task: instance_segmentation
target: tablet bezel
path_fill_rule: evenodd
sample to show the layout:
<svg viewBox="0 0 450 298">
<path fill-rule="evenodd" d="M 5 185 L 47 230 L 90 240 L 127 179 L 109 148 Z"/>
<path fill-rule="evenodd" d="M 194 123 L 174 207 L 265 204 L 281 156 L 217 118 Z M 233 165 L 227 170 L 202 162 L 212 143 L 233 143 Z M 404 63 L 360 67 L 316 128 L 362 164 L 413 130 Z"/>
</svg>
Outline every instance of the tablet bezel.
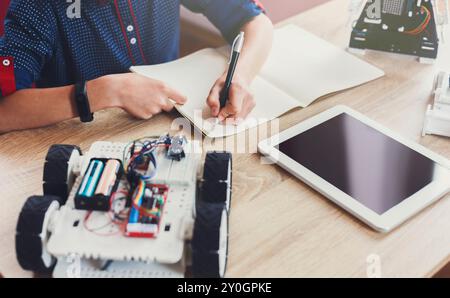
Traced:
<svg viewBox="0 0 450 298">
<path fill-rule="evenodd" d="M 259 143 L 258 148 L 259 152 L 269 158 L 270 160 L 279 165 L 317 191 L 379 232 L 388 232 L 419 212 L 427 206 L 438 200 L 450 190 L 450 161 L 443 157 L 416 143 L 408 140 L 365 116 L 345 106 L 339 105 L 310 118 L 294 126 Z M 427 157 L 436 163 L 437 171 L 441 171 L 440 179 L 434 180 L 426 186 L 414 194 L 393 207 L 381 215 L 375 212 L 308 169 L 278 150 L 276 146 L 289 139 L 337 116 L 343 113 L 346 113 L 365 124 L 417 152 Z"/>
</svg>

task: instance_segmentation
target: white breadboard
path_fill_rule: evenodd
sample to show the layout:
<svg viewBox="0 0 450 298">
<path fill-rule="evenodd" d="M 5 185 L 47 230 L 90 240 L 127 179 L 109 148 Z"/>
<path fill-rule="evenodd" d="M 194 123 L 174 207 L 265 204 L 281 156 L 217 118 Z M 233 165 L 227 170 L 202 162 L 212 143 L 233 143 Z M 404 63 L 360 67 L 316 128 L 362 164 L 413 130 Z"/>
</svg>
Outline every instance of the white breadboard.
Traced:
<svg viewBox="0 0 450 298">
<path fill-rule="evenodd" d="M 82 259 L 77 259 L 77 257 L 70 256 L 68 257 L 60 257 L 53 272 L 53 277 L 58 278 L 183 278 L 185 274 L 185 266 L 183 261 L 176 264 L 171 265 L 155 263 L 135 262 L 117 261 L 110 264 L 107 268 L 102 270 L 102 262 L 94 260 Z"/>
<path fill-rule="evenodd" d="M 168 185 L 169 191 L 160 226 L 160 231 L 157 238 L 133 238 L 124 236 L 119 230 L 118 226 L 109 222 L 108 214 L 104 212 L 92 212 L 89 221 L 89 229 L 95 228 L 95 233 L 86 229 L 83 222 L 88 211 L 74 209 L 74 197 L 82 180 L 81 176 L 76 179 L 67 202 L 57 214 L 52 227 L 52 235 L 47 246 L 49 252 L 61 259 L 74 254 L 85 260 L 108 260 L 134 262 L 157 262 L 163 264 L 178 264 L 182 259 L 184 251 L 185 241 L 190 237 L 193 220 L 193 210 L 196 193 L 196 175 L 200 157 L 198 143 L 190 143 L 186 152 L 186 157 L 180 161 L 173 161 L 158 157 L 158 182 Z M 93 144 L 88 154 L 81 159 L 81 173 L 85 172 L 91 158 L 112 158 L 123 159 L 123 151 L 126 145 L 121 143 L 98 142 Z M 124 177 L 121 183 L 127 183 Z"/>
<path fill-rule="evenodd" d="M 434 98 L 432 104 L 428 106 L 425 116 L 423 131 L 423 135 L 430 134 L 440 135 L 450 137 L 450 85 L 449 83 L 450 73 L 446 72 L 441 72 L 436 76 L 433 88 L 434 94 Z"/>
<path fill-rule="evenodd" d="M 198 142 L 189 142 L 185 148 L 186 157 L 180 161 L 176 161 L 165 158 L 165 151 L 159 151 L 156 155 L 158 166 L 158 170 L 156 176 L 152 180 L 154 183 L 169 184 L 190 185 L 196 178 L 197 164 L 201 155 L 201 149 Z M 96 142 L 91 147 L 87 155 L 83 156 L 82 160 L 81 173 L 84 173 L 89 165 L 89 161 L 94 158 L 112 158 L 122 160 L 124 151 L 128 144 L 122 143 L 100 142 Z"/>
</svg>

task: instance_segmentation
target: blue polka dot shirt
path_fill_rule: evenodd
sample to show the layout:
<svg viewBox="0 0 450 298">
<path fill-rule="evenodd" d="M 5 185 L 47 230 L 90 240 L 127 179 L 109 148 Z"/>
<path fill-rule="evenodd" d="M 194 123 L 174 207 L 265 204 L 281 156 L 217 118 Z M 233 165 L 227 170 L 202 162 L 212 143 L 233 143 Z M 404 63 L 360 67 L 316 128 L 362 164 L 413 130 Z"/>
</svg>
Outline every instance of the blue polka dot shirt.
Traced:
<svg viewBox="0 0 450 298">
<path fill-rule="evenodd" d="M 177 59 L 179 52 L 179 20 L 181 4 L 193 11 L 204 14 L 221 32 L 226 39 L 230 42 L 245 23 L 262 12 L 262 6 L 255 0 L 80 0 L 12 0 L 5 21 L 5 34 L 0 39 L 0 49 L 1 69 L 0 88 L 3 80 L 11 80 L 3 69 L 11 69 L 16 90 L 33 87 L 53 87 L 69 85 L 82 80 L 89 80 L 108 74 L 127 72 L 131 65 L 158 64 Z"/>
</svg>

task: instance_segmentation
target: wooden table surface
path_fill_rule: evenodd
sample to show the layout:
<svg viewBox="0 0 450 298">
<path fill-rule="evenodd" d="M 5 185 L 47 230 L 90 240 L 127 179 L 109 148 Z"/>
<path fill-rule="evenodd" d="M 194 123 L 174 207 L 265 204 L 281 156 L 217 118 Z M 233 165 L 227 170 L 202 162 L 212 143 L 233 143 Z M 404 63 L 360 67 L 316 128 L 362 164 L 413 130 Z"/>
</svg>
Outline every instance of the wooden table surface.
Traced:
<svg viewBox="0 0 450 298">
<path fill-rule="evenodd" d="M 234 184 L 230 230 L 229 277 L 365 277 L 372 261 L 379 258 L 380 272 L 383 277 L 416 277 L 431 276 L 450 261 L 450 199 L 448 195 L 388 235 L 375 232 L 278 167 L 262 163 L 257 153 L 234 153 Z M 0 271 L 7 277 L 24 277 L 32 275 L 20 269 L 15 257 L 14 246 L 14 234 L 17 217 L 24 201 L 30 195 L 42 193 L 41 184 L 44 157 L 49 146 L 55 143 L 79 144 L 85 152 L 94 141 L 103 140 L 124 142 L 147 135 L 161 134 L 169 130 L 172 120 L 179 116 L 175 113 L 160 115 L 148 121 L 138 121 L 118 110 L 97 113 L 95 123 L 84 125 L 75 120 L 68 121 L 52 127 L 0 135 Z M 424 115 L 429 100 L 434 75 L 439 68 L 450 68 L 450 53 L 448 45 L 441 48 L 439 60 L 433 65 L 418 64 L 414 58 L 377 52 L 369 52 L 362 58 L 384 70 L 387 76 L 376 81 L 318 101 L 307 108 L 291 112 L 281 118 L 280 128 L 284 129 L 338 104 L 345 104 L 403 135 L 450 159 L 450 142 L 447 138 L 432 136 L 420 137 Z M 297 24 L 344 49 L 348 43 L 349 29 L 346 25 L 348 0 L 334 0 L 283 22 L 280 26 L 289 23 Z M 234 137 L 205 143 L 205 148 L 221 148 L 225 141 L 232 145 Z"/>
</svg>

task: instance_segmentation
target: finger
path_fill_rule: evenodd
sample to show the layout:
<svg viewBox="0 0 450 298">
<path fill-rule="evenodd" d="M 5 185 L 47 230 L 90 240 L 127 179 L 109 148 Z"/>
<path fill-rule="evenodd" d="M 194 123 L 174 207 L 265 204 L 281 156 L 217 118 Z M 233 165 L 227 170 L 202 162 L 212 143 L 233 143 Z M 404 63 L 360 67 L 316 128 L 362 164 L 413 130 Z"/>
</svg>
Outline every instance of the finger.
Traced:
<svg viewBox="0 0 450 298">
<path fill-rule="evenodd" d="M 186 103 L 187 99 L 187 97 L 182 94 L 178 91 L 170 87 L 166 86 L 165 91 L 166 96 L 171 99 L 176 102 L 175 103 L 179 104 L 183 104 Z"/>
<path fill-rule="evenodd" d="M 241 112 L 236 115 L 235 114 L 235 119 L 238 119 L 245 120 L 254 108 L 256 105 L 256 104 L 252 95 L 250 95 L 245 99 Z"/>
<path fill-rule="evenodd" d="M 239 125 L 242 121 L 242 119 L 241 118 L 237 118 L 237 115 L 235 119 L 235 117 L 230 117 L 225 119 L 223 122 L 225 125 Z"/>
<path fill-rule="evenodd" d="M 221 87 L 219 83 L 216 83 L 211 90 L 207 99 L 207 104 L 210 108 L 211 110 L 212 116 L 217 117 L 218 113 L 219 115 L 220 107 L 220 103 L 219 99 L 220 97 L 220 93 Z"/>
<path fill-rule="evenodd" d="M 173 110 L 174 106 L 173 102 L 169 99 L 164 98 L 161 104 L 161 106 L 162 110 L 166 112 L 169 112 Z"/>
<path fill-rule="evenodd" d="M 147 115 L 143 115 L 138 118 L 141 118 L 143 120 L 148 120 L 153 117 L 153 114 L 145 114 Z"/>
<path fill-rule="evenodd" d="M 145 113 L 143 112 L 139 114 L 136 114 L 136 118 L 144 120 L 147 120 L 153 117 L 153 113 L 149 111 L 150 112 L 145 112 Z"/>
<path fill-rule="evenodd" d="M 233 103 L 230 102 L 232 101 L 229 101 L 224 108 L 221 109 L 218 116 L 219 121 L 223 121 L 228 118 L 232 118 L 239 113 L 242 107 L 240 103 L 236 101 Z"/>
<path fill-rule="evenodd" d="M 218 117 L 220 121 L 222 121 L 228 117 L 232 117 L 240 113 L 242 110 L 244 100 L 247 94 L 245 90 L 242 88 L 234 85 L 233 84 L 229 94 L 229 99 L 226 105 L 220 112 Z"/>
<path fill-rule="evenodd" d="M 162 112 L 162 107 L 160 106 L 155 106 L 157 105 L 153 106 L 150 110 L 150 112 L 152 115 L 156 115 Z"/>
<path fill-rule="evenodd" d="M 133 117 L 137 119 L 146 120 L 152 117 L 153 116 L 150 110 L 147 110 L 145 107 L 141 109 L 142 108 L 138 108 L 125 106 L 123 109 L 125 111 Z"/>
<path fill-rule="evenodd" d="M 226 107 L 222 109 L 221 109 L 217 117 L 220 122 L 222 122 L 229 117 L 233 115 L 229 114 L 228 109 L 227 111 Z"/>
<path fill-rule="evenodd" d="M 252 97 L 250 96 L 248 97 L 247 97 L 243 104 L 242 111 L 236 115 L 230 116 L 224 120 L 225 124 L 230 125 L 238 125 L 242 123 L 253 109 L 255 105 Z"/>
</svg>

